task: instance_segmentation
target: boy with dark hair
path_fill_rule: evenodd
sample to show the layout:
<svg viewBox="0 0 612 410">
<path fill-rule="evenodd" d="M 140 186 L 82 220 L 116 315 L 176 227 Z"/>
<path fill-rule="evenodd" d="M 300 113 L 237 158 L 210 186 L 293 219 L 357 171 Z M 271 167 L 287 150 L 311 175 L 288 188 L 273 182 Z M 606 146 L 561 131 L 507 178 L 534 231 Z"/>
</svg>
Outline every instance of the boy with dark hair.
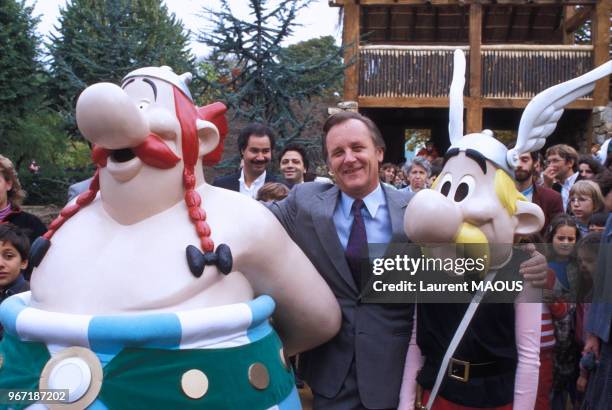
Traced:
<svg viewBox="0 0 612 410">
<path fill-rule="evenodd" d="M 0 224 L 0 302 L 13 295 L 19 293 L 29 290 L 29 284 L 22 275 L 22 271 L 27 268 L 30 245 L 28 237 L 18 228 L 11 224 Z M 3 335 L 3 329 L 0 325 L 0 339 Z"/>
</svg>

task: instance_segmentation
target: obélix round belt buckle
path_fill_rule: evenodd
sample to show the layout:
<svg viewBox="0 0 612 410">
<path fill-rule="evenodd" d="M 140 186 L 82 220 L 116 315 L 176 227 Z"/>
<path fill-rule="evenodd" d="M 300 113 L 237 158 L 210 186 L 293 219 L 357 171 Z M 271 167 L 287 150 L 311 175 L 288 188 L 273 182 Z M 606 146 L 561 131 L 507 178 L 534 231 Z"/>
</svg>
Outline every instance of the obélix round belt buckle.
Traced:
<svg viewBox="0 0 612 410">
<path fill-rule="evenodd" d="M 41 373 L 39 384 L 39 389 L 63 389 L 68 390 L 68 399 L 63 403 L 46 404 L 51 410 L 80 410 L 86 408 L 93 403 L 101 390 L 103 375 L 102 366 L 97 356 L 89 349 L 82 347 L 71 347 L 60 351 L 47 362 Z"/>
</svg>

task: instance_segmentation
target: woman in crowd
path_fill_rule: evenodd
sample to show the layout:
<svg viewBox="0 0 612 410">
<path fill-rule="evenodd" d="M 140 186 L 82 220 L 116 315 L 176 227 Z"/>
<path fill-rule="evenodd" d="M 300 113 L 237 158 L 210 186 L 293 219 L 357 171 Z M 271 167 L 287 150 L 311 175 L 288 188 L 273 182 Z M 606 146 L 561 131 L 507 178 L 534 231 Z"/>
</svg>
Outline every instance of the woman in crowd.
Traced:
<svg viewBox="0 0 612 410">
<path fill-rule="evenodd" d="M 581 180 L 591 180 L 598 174 L 603 171 L 603 166 L 595 159 L 590 156 L 580 156 L 578 162 L 578 168 L 579 176 Z"/>
<path fill-rule="evenodd" d="M 576 219 L 577 225 L 582 235 L 586 235 L 589 230 L 589 222 L 593 213 L 604 211 L 604 199 L 598 185 L 592 181 L 585 180 L 576 182 L 571 188 L 569 195 L 569 208 L 572 214 Z"/>
<path fill-rule="evenodd" d="M 428 179 L 431 173 L 431 166 L 429 161 L 423 157 L 414 157 L 411 162 L 407 163 L 403 166 L 402 170 L 408 179 L 408 187 L 404 190 L 415 193 L 427 187 Z"/>
<path fill-rule="evenodd" d="M 29 213 L 22 211 L 20 207 L 22 201 L 25 196 L 25 192 L 21 187 L 17 174 L 12 162 L 4 156 L 0 155 L 0 223 L 4 223 L 9 222 L 25 231 L 31 242 L 45 233 L 47 229 L 39 218 Z"/>
<path fill-rule="evenodd" d="M 393 185 L 394 183 L 398 167 L 395 165 L 391 163 L 385 163 L 381 166 L 380 171 L 380 178 L 381 182 Z"/>
</svg>

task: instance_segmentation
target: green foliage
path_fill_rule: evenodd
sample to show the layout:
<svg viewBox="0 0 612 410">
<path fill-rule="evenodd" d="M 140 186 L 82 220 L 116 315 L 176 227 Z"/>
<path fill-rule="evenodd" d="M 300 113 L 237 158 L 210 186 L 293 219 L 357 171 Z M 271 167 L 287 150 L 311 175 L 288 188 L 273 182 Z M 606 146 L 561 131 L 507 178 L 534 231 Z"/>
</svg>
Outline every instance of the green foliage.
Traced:
<svg viewBox="0 0 612 410">
<path fill-rule="evenodd" d="M 94 173 L 89 146 L 85 143 L 80 141 L 70 141 L 66 136 L 62 128 L 63 120 L 58 113 L 47 110 L 38 113 L 30 114 L 17 122 L 17 132 L 8 135 L 9 139 L 2 139 L 0 143 L 0 153 L 12 159 L 19 172 L 20 179 L 28 194 L 26 200 L 27 204 L 45 205 L 50 204 L 63 205 L 66 200 L 67 189 L 70 184 L 89 177 Z M 40 167 L 38 173 L 33 174 L 27 169 L 32 160 L 36 160 Z"/>
<path fill-rule="evenodd" d="M 316 93 L 325 96 L 332 96 L 334 92 L 341 92 L 343 81 L 343 77 L 342 73 L 343 67 L 340 49 L 336 44 L 333 36 L 325 36 L 300 42 L 289 46 L 284 49 L 280 56 L 281 63 L 290 67 L 298 67 L 304 71 L 295 84 L 291 85 L 291 90 L 311 90 L 310 93 Z"/>
<path fill-rule="evenodd" d="M 29 164 L 32 159 L 36 159 L 39 163 L 52 163 L 54 152 L 61 151 L 64 144 L 64 137 L 57 127 L 61 119 L 45 108 L 45 95 L 41 91 L 45 78 L 38 57 L 37 45 L 39 41 L 35 29 L 38 19 L 32 16 L 32 7 L 25 7 L 23 3 L 12 0 L 7 0 L 0 3 L 0 75 L 0 103 L 2 107 L 0 114 L 0 153 L 12 159 L 17 167 Z"/>
<path fill-rule="evenodd" d="M 118 83 L 124 75 L 136 68 L 147 66 L 169 65 L 178 73 L 194 70 L 193 58 L 188 49 L 188 34 L 181 23 L 160 0 L 72 0 L 60 13 L 58 35 L 51 35 L 49 49 L 51 59 L 50 68 L 53 81 L 50 91 L 56 109 L 62 112 L 71 133 L 76 133 L 73 113 L 78 94 L 87 86 L 97 82 L 106 81 Z"/>
<path fill-rule="evenodd" d="M 190 86 L 196 105 L 203 106 L 212 103 L 221 99 L 222 97 L 219 92 L 219 91 L 212 87 L 211 86 L 220 76 L 218 69 L 210 62 L 205 60 L 201 60 L 196 63 L 196 66 L 193 80 Z"/>
<path fill-rule="evenodd" d="M 33 112 L 29 113 L 22 118 L 16 119 L 14 124 L 15 128 L 14 132 L 10 132 L 5 134 L 0 143 L 0 152 L 12 159 L 18 169 L 23 165 L 27 166 L 33 158 L 40 164 L 52 164 L 56 162 L 58 157 L 65 149 L 67 140 L 64 133 L 61 129 L 61 117 L 56 113 L 45 110 L 39 112 Z"/>
<path fill-rule="evenodd" d="M 61 154 L 57 155 L 55 162 L 56 165 L 64 169 L 84 169 L 92 166 L 91 151 L 89 144 L 81 140 L 70 140 Z"/>
<path fill-rule="evenodd" d="M 18 2 L 14 0 L 2 0 L 0 4 L 0 108 L 0 152 L 7 152 L 7 145 L 15 140 L 24 121 L 25 117 L 38 110 L 42 98 L 40 94 L 39 87 L 42 81 L 40 64 L 38 58 L 37 44 L 38 40 L 35 30 L 38 20 L 32 17 L 32 7 L 26 7 L 23 2 Z"/>
<path fill-rule="evenodd" d="M 70 185 L 88 178 L 94 174 L 95 170 L 91 167 L 76 169 L 70 169 L 66 170 L 60 167 L 52 165 L 46 166 L 41 165 L 39 173 L 35 174 L 31 173 L 25 168 L 21 168 L 19 174 L 20 181 L 27 193 L 24 203 L 27 205 L 46 205 L 53 204 L 59 206 L 63 206 L 67 200 L 67 192 Z"/>
<path fill-rule="evenodd" d="M 316 39 L 310 43 L 285 49 L 280 45 L 287 40 L 296 24 L 296 13 L 307 6 L 311 0 L 284 0 L 272 2 L 265 0 L 249 0 L 250 19 L 240 20 L 232 11 L 227 0 L 221 0 L 221 11 L 204 10 L 212 24 L 212 29 L 201 30 L 197 40 L 212 48 L 213 52 L 209 59 L 218 76 L 206 79 L 209 85 L 234 112 L 236 118 L 247 121 L 258 121 L 268 124 L 278 135 L 277 151 L 287 143 L 292 142 L 312 143 L 313 139 L 303 139 L 302 135 L 309 127 L 313 117 L 312 97 L 323 95 L 335 86 L 343 68 L 339 62 L 340 50 L 336 47 L 326 47 L 330 39 Z M 237 157 L 221 163 L 220 167 L 235 167 L 238 161 Z"/>
</svg>

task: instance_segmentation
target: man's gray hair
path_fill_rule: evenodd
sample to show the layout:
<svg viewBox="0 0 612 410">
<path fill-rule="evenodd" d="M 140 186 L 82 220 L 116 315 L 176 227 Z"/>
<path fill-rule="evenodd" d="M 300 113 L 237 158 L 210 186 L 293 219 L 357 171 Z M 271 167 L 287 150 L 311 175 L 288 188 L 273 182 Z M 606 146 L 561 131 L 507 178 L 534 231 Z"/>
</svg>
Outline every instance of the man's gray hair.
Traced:
<svg viewBox="0 0 612 410">
<path fill-rule="evenodd" d="M 426 171 L 427 177 L 430 177 L 431 173 L 431 165 L 429 161 L 425 158 L 423 157 L 414 157 L 411 162 L 407 162 L 403 167 L 402 169 L 405 175 L 408 176 L 413 166 L 416 165 L 421 167 Z"/>
</svg>

